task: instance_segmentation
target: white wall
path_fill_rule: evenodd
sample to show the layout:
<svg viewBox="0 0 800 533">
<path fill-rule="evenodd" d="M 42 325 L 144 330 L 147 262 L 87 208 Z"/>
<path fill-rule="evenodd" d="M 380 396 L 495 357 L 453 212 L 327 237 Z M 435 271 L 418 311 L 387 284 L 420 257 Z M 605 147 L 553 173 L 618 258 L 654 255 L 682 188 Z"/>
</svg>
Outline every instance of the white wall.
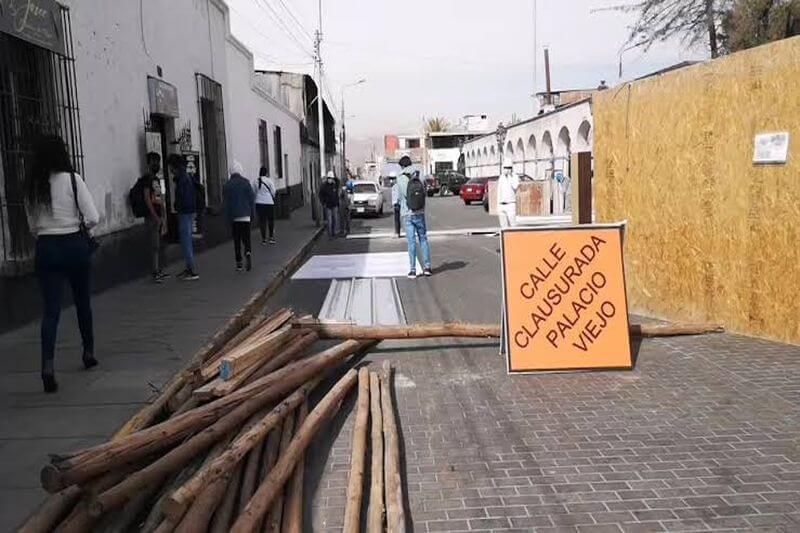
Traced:
<svg viewBox="0 0 800 533">
<path fill-rule="evenodd" d="M 274 180 L 278 189 L 302 183 L 302 164 L 299 127 L 300 118 L 292 113 L 287 107 L 275 100 L 259 86 L 254 84 L 253 55 L 234 37 L 229 37 L 226 46 L 228 73 L 228 86 L 225 92 L 226 125 L 228 132 L 228 145 L 229 163 L 236 160 L 243 165 L 247 177 L 253 179 L 257 177 L 261 165 L 258 132 L 258 122 L 263 119 L 267 124 L 269 144 L 269 173 L 273 178 L 277 178 L 277 165 L 275 149 L 275 126 L 281 127 L 282 153 L 288 156 L 288 168 L 284 167 L 283 172 L 284 179 Z"/>
<path fill-rule="evenodd" d="M 591 106 L 589 100 L 522 122 L 508 128 L 505 145 L 503 149 L 504 155 L 511 158 L 516 172 L 526 174 L 538 179 L 545 179 L 553 168 L 567 171 L 569 155 L 577 151 L 592 151 L 593 124 Z M 466 143 L 463 148 L 466 159 L 467 177 L 489 177 L 498 175 L 501 163 L 494 133 L 485 136 Z M 552 139 L 552 152 L 548 148 L 547 139 Z M 561 133 L 563 140 L 569 139 L 569 143 L 559 142 Z M 492 157 L 491 150 L 496 152 Z"/>
<path fill-rule="evenodd" d="M 428 157 L 428 172 L 433 173 L 436 171 L 436 162 L 450 162 L 454 171 L 458 169 L 458 162 L 461 152 L 459 148 L 443 148 L 439 149 L 427 149 Z"/>
<path fill-rule="evenodd" d="M 175 124 L 177 130 L 190 124 L 194 150 L 201 150 L 195 73 L 201 73 L 225 85 L 226 67 L 225 38 L 228 26 L 226 6 L 216 0 L 172 0 L 168 2 L 144 2 L 141 20 L 139 2 L 98 0 L 63 0 L 70 8 L 74 46 L 78 99 L 80 107 L 85 177 L 101 215 L 98 234 L 109 233 L 135 224 L 127 206 L 127 192 L 143 170 L 144 148 L 144 119 L 150 114 L 146 76 L 157 77 L 157 65 L 163 69 L 162 79 L 177 87 L 180 115 Z M 212 27 L 209 33 L 209 12 Z"/>
</svg>

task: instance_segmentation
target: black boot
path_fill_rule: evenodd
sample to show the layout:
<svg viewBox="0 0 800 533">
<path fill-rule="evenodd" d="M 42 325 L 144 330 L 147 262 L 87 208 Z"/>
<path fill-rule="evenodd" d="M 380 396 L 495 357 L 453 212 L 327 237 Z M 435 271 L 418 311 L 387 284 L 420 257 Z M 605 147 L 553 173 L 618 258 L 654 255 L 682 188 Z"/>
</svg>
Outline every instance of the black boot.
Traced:
<svg viewBox="0 0 800 533">
<path fill-rule="evenodd" d="M 94 357 L 91 351 L 84 350 L 82 358 L 85 369 L 89 369 L 93 367 L 98 365 L 98 361 Z"/>
<path fill-rule="evenodd" d="M 58 389 L 58 385 L 56 381 L 53 373 L 48 373 L 42 372 L 41 376 L 43 383 L 44 393 L 55 393 Z"/>
</svg>

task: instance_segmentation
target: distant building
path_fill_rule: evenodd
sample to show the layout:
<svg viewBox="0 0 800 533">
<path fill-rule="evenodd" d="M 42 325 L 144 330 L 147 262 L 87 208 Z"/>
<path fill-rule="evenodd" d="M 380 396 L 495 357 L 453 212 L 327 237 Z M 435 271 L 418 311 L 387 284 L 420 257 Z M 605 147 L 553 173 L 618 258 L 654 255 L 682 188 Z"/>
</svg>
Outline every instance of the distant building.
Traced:
<svg viewBox="0 0 800 533">
<path fill-rule="evenodd" d="M 547 91 L 535 93 L 539 104 L 539 108 L 544 112 L 549 112 L 560 107 L 568 105 L 591 98 L 598 90 L 603 90 L 598 87 L 597 89 L 570 89 L 551 91 L 548 96 Z"/>
</svg>

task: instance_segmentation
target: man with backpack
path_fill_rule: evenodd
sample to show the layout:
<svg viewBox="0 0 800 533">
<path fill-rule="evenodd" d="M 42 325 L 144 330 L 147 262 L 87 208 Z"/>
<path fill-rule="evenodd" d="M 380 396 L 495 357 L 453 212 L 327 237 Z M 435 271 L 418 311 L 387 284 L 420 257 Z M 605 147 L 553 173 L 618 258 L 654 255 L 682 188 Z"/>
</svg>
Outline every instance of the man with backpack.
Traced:
<svg viewBox="0 0 800 533">
<path fill-rule="evenodd" d="M 161 168 L 161 155 L 155 152 L 149 152 L 146 157 L 147 172 L 137 180 L 129 194 L 129 199 L 134 216 L 144 218 L 152 257 L 152 273 L 154 283 L 159 283 L 170 277 L 165 271 L 164 236 L 167 231 L 166 209 L 164 205 L 158 173 Z"/>
<path fill-rule="evenodd" d="M 400 214 L 405 226 L 410 265 L 410 269 L 407 277 L 414 280 L 417 276 L 416 269 L 417 256 L 416 249 L 416 241 L 418 236 L 422 255 L 423 276 L 432 276 L 429 243 L 428 245 L 425 215 L 425 203 L 427 195 L 425 186 L 418 174 L 413 171 L 411 159 L 407 156 L 403 156 L 400 160 L 401 172 L 397 179 L 393 188 L 393 197 L 397 198 L 400 208 Z"/>
</svg>

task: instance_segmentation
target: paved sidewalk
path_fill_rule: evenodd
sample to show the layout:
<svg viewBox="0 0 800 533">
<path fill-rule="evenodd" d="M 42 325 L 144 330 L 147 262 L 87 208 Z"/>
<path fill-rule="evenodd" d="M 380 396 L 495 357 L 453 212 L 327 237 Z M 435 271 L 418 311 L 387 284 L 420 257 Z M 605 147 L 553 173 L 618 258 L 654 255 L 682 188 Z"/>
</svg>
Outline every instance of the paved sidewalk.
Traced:
<svg viewBox="0 0 800 533">
<path fill-rule="evenodd" d="M 97 358 L 101 365 L 90 371 L 83 370 L 80 355 L 80 339 L 73 307 L 62 311 L 56 357 L 56 366 L 60 389 L 56 395 L 46 395 L 40 390 L 38 322 L 0 336 L 0 352 L 4 371 L 0 377 L 0 531 L 8 531 L 19 524 L 46 494 L 39 487 L 39 471 L 49 453 L 63 452 L 104 441 L 151 396 L 213 332 L 255 292 L 264 287 L 281 268 L 308 243 L 316 231 L 307 208 L 300 208 L 287 220 L 278 220 L 276 228 L 277 245 L 262 247 L 254 231 L 254 267 L 251 273 L 235 273 L 232 243 L 225 243 L 198 256 L 199 282 L 182 282 L 173 278 L 158 286 L 146 278 L 109 290 L 93 299 Z M 182 263 L 171 264 L 169 270 L 174 273 L 182 269 Z"/>
</svg>

